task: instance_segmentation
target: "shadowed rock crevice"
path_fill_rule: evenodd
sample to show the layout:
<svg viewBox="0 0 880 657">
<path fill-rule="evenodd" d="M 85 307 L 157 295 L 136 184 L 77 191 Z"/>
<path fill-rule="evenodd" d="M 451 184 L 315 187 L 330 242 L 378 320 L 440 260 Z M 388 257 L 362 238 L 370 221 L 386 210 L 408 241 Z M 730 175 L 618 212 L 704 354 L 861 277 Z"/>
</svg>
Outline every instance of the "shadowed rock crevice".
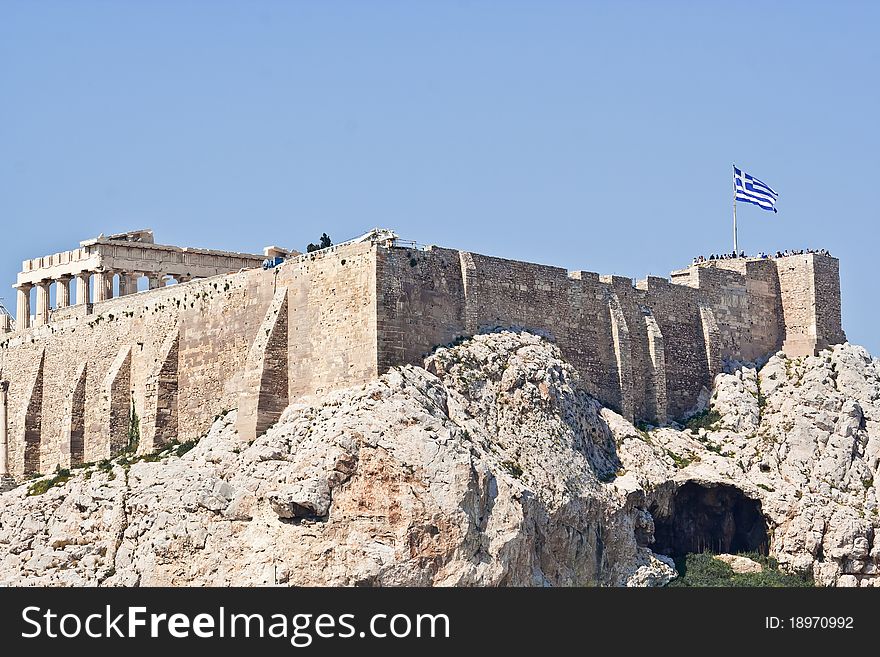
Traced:
<svg viewBox="0 0 880 657">
<path fill-rule="evenodd" d="M 692 553 L 704 552 L 725 553 L 756 552 L 767 556 L 769 545 L 767 525 L 762 512 L 760 501 L 749 498 L 737 487 L 726 485 L 706 486 L 693 482 L 687 482 L 674 493 L 666 509 L 661 509 L 656 503 L 651 509 L 655 526 L 653 551 L 677 558 Z"/>
</svg>

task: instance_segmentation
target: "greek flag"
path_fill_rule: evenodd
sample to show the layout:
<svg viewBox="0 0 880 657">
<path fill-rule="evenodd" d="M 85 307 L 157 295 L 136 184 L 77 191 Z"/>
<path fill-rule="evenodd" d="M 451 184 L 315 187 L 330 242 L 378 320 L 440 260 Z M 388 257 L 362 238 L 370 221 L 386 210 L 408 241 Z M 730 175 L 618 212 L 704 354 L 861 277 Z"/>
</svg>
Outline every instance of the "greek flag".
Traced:
<svg viewBox="0 0 880 657">
<path fill-rule="evenodd" d="M 774 206 L 778 198 L 778 194 L 766 184 L 739 169 L 734 166 L 734 177 L 735 201 L 743 201 L 757 205 L 763 209 L 777 212 Z"/>
</svg>

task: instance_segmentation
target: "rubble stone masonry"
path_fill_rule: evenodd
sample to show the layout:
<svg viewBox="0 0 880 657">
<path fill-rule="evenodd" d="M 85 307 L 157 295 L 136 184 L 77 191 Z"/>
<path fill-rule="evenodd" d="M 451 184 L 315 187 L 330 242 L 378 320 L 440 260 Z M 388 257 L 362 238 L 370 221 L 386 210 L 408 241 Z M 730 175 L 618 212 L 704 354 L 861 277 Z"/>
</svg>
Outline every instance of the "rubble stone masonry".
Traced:
<svg viewBox="0 0 880 657">
<path fill-rule="evenodd" d="M 19 480 L 31 474 L 108 458 L 129 448 L 134 416 L 139 420 L 138 451 L 150 452 L 173 440 L 187 441 L 203 435 L 217 415 L 238 407 L 238 430 L 254 438 L 276 421 L 286 406 L 298 398 L 370 380 L 395 365 L 418 364 L 435 347 L 488 329 L 517 327 L 553 338 L 594 396 L 630 418 L 660 423 L 684 417 L 696 408 L 725 359 L 757 360 L 783 348 L 790 357 L 805 355 L 846 339 L 841 326 L 838 260 L 815 254 L 775 259 L 743 259 L 706 263 L 673 273 L 671 280 L 650 277 L 634 285 L 631 279 L 509 260 L 438 247 L 409 248 L 387 241 L 349 243 L 291 259 L 277 267 L 212 276 L 107 300 L 70 306 L 66 294 L 55 311 L 40 310 L 46 322 L 3 324 L 0 330 L 0 381 L 8 382 L 4 411 L 8 472 Z"/>
</svg>

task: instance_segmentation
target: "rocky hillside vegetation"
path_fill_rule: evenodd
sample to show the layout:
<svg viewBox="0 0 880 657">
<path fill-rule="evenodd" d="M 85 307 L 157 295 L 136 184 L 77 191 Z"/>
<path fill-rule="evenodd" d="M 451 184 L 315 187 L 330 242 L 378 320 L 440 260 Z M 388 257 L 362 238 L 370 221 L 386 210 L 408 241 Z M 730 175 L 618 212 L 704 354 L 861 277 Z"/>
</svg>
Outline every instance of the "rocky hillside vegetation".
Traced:
<svg viewBox="0 0 880 657">
<path fill-rule="evenodd" d="M 880 586 L 880 559 L 877 472 L 880 455 L 880 366 L 863 349 L 846 344 L 799 361 L 776 354 L 759 370 L 749 364 L 731 364 L 718 378 L 707 409 L 683 425 L 660 428 L 636 426 L 592 399 L 554 345 L 532 334 L 507 331 L 483 335 L 435 352 L 422 367 L 399 367 L 371 383 L 295 403 L 266 434 L 249 443 L 235 434 L 235 411 L 217 419 L 209 434 L 194 445 L 172 445 L 161 454 L 124 457 L 25 483 L 0 497 L 0 583 L 10 585 L 555 585 L 665 585 L 689 554 L 749 552 L 819 585 Z"/>
</svg>

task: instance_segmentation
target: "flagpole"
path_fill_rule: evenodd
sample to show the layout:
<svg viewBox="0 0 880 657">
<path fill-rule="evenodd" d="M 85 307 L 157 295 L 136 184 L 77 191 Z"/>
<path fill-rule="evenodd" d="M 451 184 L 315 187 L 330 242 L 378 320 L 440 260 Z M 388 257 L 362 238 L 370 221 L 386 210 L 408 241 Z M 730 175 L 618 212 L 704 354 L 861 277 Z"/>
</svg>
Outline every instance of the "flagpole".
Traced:
<svg viewBox="0 0 880 657">
<path fill-rule="evenodd" d="M 736 208 L 736 190 L 735 167 L 734 163 L 733 192 L 733 234 L 734 254 L 738 254 L 737 231 Z"/>
</svg>

